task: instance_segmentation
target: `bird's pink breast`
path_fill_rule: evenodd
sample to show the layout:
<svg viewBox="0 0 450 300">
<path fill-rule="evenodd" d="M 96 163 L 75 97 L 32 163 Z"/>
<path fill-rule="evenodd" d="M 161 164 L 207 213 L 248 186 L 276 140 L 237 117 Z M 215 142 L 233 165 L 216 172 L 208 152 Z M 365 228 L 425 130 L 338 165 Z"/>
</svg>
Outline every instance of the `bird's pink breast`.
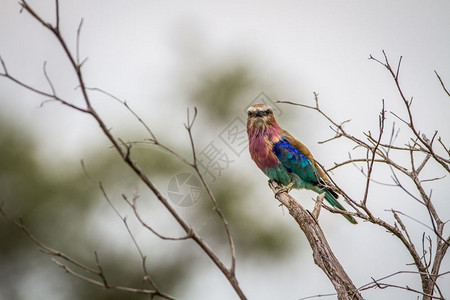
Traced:
<svg viewBox="0 0 450 300">
<path fill-rule="evenodd" d="M 264 171 L 266 168 L 270 168 L 276 166 L 279 162 L 277 157 L 272 151 L 273 143 L 276 143 L 280 139 L 280 135 L 281 129 L 277 126 L 267 127 L 263 127 L 255 128 L 257 129 L 248 128 L 249 146 L 249 151 L 252 158 L 260 169 Z"/>
</svg>

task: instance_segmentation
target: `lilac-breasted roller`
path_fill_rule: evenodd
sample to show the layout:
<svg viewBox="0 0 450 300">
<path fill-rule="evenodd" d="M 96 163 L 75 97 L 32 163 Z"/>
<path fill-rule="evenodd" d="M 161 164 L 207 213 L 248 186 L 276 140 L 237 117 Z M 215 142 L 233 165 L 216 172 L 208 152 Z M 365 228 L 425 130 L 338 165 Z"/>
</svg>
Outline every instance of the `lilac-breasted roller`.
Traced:
<svg viewBox="0 0 450 300">
<path fill-rule="evenodd" d="M 249 143 L 249 151 L 252 158 L 260 169 L 268 176 L 270 180 L 274 180 L 284 185 L 288 192 L 291 188 L 304 189 L 308 189 L 320 194 L 325 192 L 325 199 L 333 206 L 341 210 L 345 210 L 343 206 L 337 200 L 338 194 L 330 188 L 331 184 L 326 174 L 316 162 L 311 153 L 306 147 L 278 125 L 273 115 L 273 111 L 267 104 L 256 104 L 249 107 L 248 111 L 247 128 Z M 353 217 L 346 214 L 342 215 L 353 224 L 357 223 Z"/>
</svg>

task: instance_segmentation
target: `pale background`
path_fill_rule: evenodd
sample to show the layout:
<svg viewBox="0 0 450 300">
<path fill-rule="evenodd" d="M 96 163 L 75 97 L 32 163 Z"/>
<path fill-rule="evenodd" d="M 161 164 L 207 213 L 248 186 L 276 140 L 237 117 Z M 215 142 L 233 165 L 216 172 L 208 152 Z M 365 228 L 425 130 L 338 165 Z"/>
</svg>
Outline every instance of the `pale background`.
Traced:
<svg viewBox="0 0 450 300">
<path fill-rule="evenodd" d="M 313 104 L 313 91 L 319 92 L 322 106 L 336 120 L 352 119 L 347 129 L 362 138 L 362 130 L 376 132 L 381 99 L 386 99 L 386 109 L 405 115 L 391 78 L 381 66 L 368 60 L 369 54 L 382 59 L 381 50 L 385 50 L 393 64 L 402 56 L 401 82 L 408 97 L 414 97 L 413 111 L 419 128 L 430 136 L 436 129 L 448 144 L 450 133 L 448 118 L 450 102 L 433 73 L 435 69 L 450 87 L 450 1 L 209 1 L 61 1 L 61 26 L 70 46 L 74 49 L 77 25 L 84 18 L 81 39 L 81 57 L 89 57 L 83 69 L 89 86 L 99 87 L 125 99 L 170 145 L 189 148 L 183 125 L 187 107 L 198 106 L 199 117 L 195 132 L 200 150 L 216 137 L 233 118 L 221 121 L 213 127 L 208 125 L 216 116 L 205 116 L 206 110 L 187 93 L 191 86 L 201 85 L 211 70 L 242 65 L 250 67 L 256 84 L 246 91 L 245 97 L 231 105 L 235 115 L 245 119 L 244 108 L 263 90 L 273 100 L 287 100 Z M 279 218 L 294 229 L 290 232 L 300 250 L 281 260 L 253 263 L 238 259 L 237 277 L 250 299 L 291 299 L 333 292 L 327 278 L 313 263 L 311 253 L 295 223 L 275 204 L 263 175 L 253 164 L 245 151 L 227 170 L 227 176 L 250 178 L 252 186 L 261 186 L 242 199 L 244 208 L 251 207 L 271 216 L 266 219 Z M 17 124 L 39 141 L 37 156 L 50 169 L 62 164 L 71 168 L 79 168 L 79 162 L 91 149 L 108 146 L 92 120 L 57 104 L 48 103 L 38 108 L 43 99 L 4 80 L 0 80 L 1 102 L 1 117 Z M 34 85 L 47 88 L 41 69 L 44 61 L 56 87 L 64 95 L 78 97 L 73 89 L 73 73 L 53 38 L 25 13 L 20 14 L 17 1 L 3 0 L 0 4 L 0 53 L 11 73 Z M 324 212 L 321 219 L 325 233 L 335 252 L 357 287 L 398 270 L 413 269 L 405 266 L 412 261 L 399 242 L 381 229 L 365 224 L 354 226 L 344 223 L 342 218 Z M 333 136 L 328 124 L 311 111 L 280 104 L 283 113 L 279 122 L 308 146 L 323 164 L 329 166 L 348 157 L 349 144 L 336 142 L 322 145 L 316 143 Z M 226 280 L 207 263 L 205 268 L 199 266 L 195 276 L 181 287 L 175 295 L 183 299 L 232 299 L 234 295 Z M 375 187 L 372 207 L 382 216 L 392 219 L 383 209 L 397 208 L 406 210 L 417 219 L 427 222 L 427 214 L 397 189 Z M 94 105 L 119 135 L 139 125 L 118 105 L 102 96 Z M 28 285 L 23 300 L 38 294 L 40 299 L 64 299 L 69 291 L 55 290 L 36 271 L 27 277 Z M 364 178 L 351 166 L 352 176 L 344 170 L 335 172 L 334 177 L 349 194 L 361 197 Z M 433 186 L 433 198 L 445 221 L 450 217 L 449 182 L 447 178 Z M 397 299 L 414 299 L 414 295 L 391 289 L 364 293 L 365 299 L 378 299 L 382 295 Z M 53 22 L 53 1 L 31 1 L 32 6 Z M 108 224 L 120 228 L 120 220 L 106 216 L 104 222 L 94 221 L 100 233 L 111 230 Z M 404 275 L 392 281 L 419 287 L 418 276 Z M 310 206 L 312 194 L 293 191 L 292 195 Z M 420 241 L 423 227 L 409 221 L 415 240 Z M 382 171 L 374 173 L 380 181 L 390 182 L 390 175 Z M 445 295 L 450 295 L 450 282 L 448 278 L 440 283 Z M 450 270 L 450 259 L 443 262 L 442 271 Z M 58 276 L 63 272 L 55 267 L 50 274 Z M 432 169 L 426 174 L 443 175 Z M 396 119 L 388 113 L 389 125 Z M 166 181 L 162 180 L 160 189 L 165 190 Z"/>
</svg>

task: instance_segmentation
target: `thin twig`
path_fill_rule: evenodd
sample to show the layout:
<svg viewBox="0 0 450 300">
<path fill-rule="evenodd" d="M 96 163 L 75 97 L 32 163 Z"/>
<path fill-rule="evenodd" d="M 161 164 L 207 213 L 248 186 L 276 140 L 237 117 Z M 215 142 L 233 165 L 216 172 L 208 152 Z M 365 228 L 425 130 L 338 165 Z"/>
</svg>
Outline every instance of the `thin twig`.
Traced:
<svg viewBox="0 0 450 300">
<path fill-rule="evenodd" d="M 236 265 L 236 251 L 234 242 L 231 233 L 228 222 L 220 208 L 216 199 L 199 168 L 196 156 L 195 145 L 193 136 L 192 131 L 192 126 L 193 126 L 197 116 L 197 108 L 194 108 L 194 114 L 191 121 L 189 110 L 187 110 L 187 123 L 185 123 L 185 127 L 188 133 L 191 146 L 193 161 L 192 167 L 195 171 L 207 193 L 213 205 L 216 212 L 224 227 L 226 235 L 230 249 L 231 255 L 231 266 L 229 269 L 229 273 L 234 277 Z"/>
<path fill-rule="evenodd" d="M 204 253 L 209 257 L 225 276 L 241 299 L 247 299 L 238 283 L 234 273 L 234 259 L 235 255 L 234 250 L 234 244 L 231 243 L 233 262 L 229 270 L 217 255 L 195 231 L 194 231 L 163 195 L 135 161 L 131 159 L 129 145 L 125 144 L 119 139 L 114 136 L 109 128 L 92 105 L 81 69 L 81 64 L 70 50 L 58 27 L 55 27 L 42 19 L 26 1 L 22 0 L 20 4 L 23 10 L 27 11 L 32 17 L 51 32 L 57 40 L 62 48 L 76 75 L 78 83 L 77 85 L 81 92 L 86 108 L 84 109 L 72 105 L 72 107 L 89 114 L 96 121 L 106 138 L 111 142 L 113 146 L 124 161 L 153 193 L 168 211 L 190 238 L 194 240 Z M 48 94 L 23 84 L 21 81 L 9 76 L 4 67 L 5 73 L 1 75 L 41 95 L 50 96 Z M 228 225 L 222 215 L 229 240 L 231 236 L 229 232 Z M 57 11 L 57 19 L 59 19 L 59 11 Z M 221 215 L 220 209 L 215 210 Z M 70 105 L 63 102 L 63 104 Z"/>
<path fill-rule="evenodd" d="M 406 287 L 398 287 L 422 294 L 425 299 L 440 298 L 432 295 L 435 289 L 443 296 L 436 282 L 441 263 L 449 247 L 450 235 L 447 239 L 443 238 L 443 229 L 445 224 L 439 217 L 430 197 L 422 186 L 423 181 L 418 176 L 428 164 L 431 158 L 438 162 L 448 172 L 449 159 L 440 156 L 433 150 L 433 142 L 436 137 L 450 158 L 450 149 L 444 145 L 441 138 L 437 136 L 437 131 L 434 132 L 433 137 L 429 139 L 417 130 L 414 123 L 411 109 L 413 98 L 407 99 L 399 83 L 400 69 L 402 58 L 400 58 L 394 72 L 387 55 L 383 50 L 384 61 L 371 57 L 368 58 L 383 65 L 390 73 L 395 83 L 405 107 L 409 119 L 404 119 L 394 112 L 390 113 L 406 124 L 413 134 L 410 144 L 403 147 L 392 145 L 399 132 L 392 128 L 390 139 L 388 144 L 381 142 L 381 135 L 384 123 L 384 105 L 379 125 L 380 135 L 373 137 L 369 131 L 366 135 L 368 143 L 348 133 L 341 124 L 331 119 L 319 106 L 318 94 L 314 93 L 315 106 L 287 101 L 277 101 L 281 103 L 286 103 L 317 111 L 333 125 L 332 129 L 335 133 L 334 137 L 323 141 L 327 142 L 340 138 L 348 139 L 356 144 L 355 148 L 363 148 L 366 152 L 366 158 L 353 159 L 350 155 L 349 160 L 334 165 L 329 171 L 350 164 L 354 164 L 358 162 L 366 163 L 367 173 L 362 169 L 363 174 L 368 178 L 364 187 L 364 195 L 362 199 L 366 199 L 369 182 L 374 182 L 370 175 L 375 164 L 385 164 L 390 167 L 395 185 L 404 190 L 409 196 L 423 205 L 430 216 L 431 226 L 421 223 L 435 232 L 437 239 L 435 248 L 430 244 L 428 252 L 429 257 L 425 259 L 424 255 L 419 255 L 405 225 L 399 217 L 400 214 L 407 215 L 393 209 L 394 216 L 401 229 L 396 224 L 392 225 L 385 221 L 373 215 L 365 202 L 359 203 L 350 197 L 330 178 L 337 192 L 343 196 L 347 203 L 357 210 L 356 215 L 360 218 L 382 227 L 396 236 L 402 243 L 410 254 L 421 278 L 423 291 L 422 292 Z M 391 151 L 408 151 L 410 158 L 410 170 L 390 158 Z M 419 193 L 420 197 L 407 190 L 398 177 L 395 171 L 399 171 L 412 180 Z M 425 153 L 424 159 L 417 165 L 415 153 Z M 389 287 L 386 283 L 375 282 L 372 287 Z M 327 210 L 334 211 L 336 209 L 324 206 Z M 431 256 L 431 249 L 434 249 L 434 256 Z M 437 177 L 430 180 L 438 180 Z M 361 207 L 362 211 L 357 209 Z"/>
<path fill-rule="evenodd" d="M 444 83 L 439 74 L 438 74 L 436 70 L 434 70 L 434 72 L 436 75 L 442 87 L 448 96 L 450 97 L 450 93 L 447 89 Z"/>
<path fill-rule="evenodd" d="M 83 17 L 80 21 L 77 31 L 76 46 L 76 59 L 77 65 L 81 66 L 84 63 L 80 63 L 80 39 L 83 22 L 83 20 L 84 22 Z"/>
<path fill-rule="evenodd" d="M 123 194 L 122 195 L 123 199 L 129 204 L 133 211 L 137 219 L 141 224 L 143 227 L 147 229 L 160 239 L 164 240 L 177 241 L 190 239 L 192 238 L 193 228 L 192 230 L 191 226 L 186 235 L 179 237 L 173 237 L 165 236 L 159 233 L 146 223 L 141 216 L 137 207 L 137 197 L 133 197 L 133 199 L 129 200 L 127 196 Z"/>
<path fill-rule="evenodd" d="M 144 276 L 145 277 L 143 277 L 145 281 L 151 284 L 151 285 L 154 289 L 159 291 L 157 284 L 149 274 L 146 264 L 146 257 L 143 253 L 128 224 L 126 216 L 122 216 L 110 199 L 106 193 L 102 183 L 99 180 L 98 185 L 104 197 L 115 213 L 122 221 L 129 235 L 132 240 L 135 247 L 141 259 L 142 268 Z"/>
<path fill-rule="evenodd" d="M 52 261 L 68 273 L 75 277 L 95 285 L 101 286 L 108 289 L 120 290 L 130 292 L 153 295 L 158 295 L 166 299 L 176 299 L 169 295 L 156 290 L 140 289 L 121 286 L 117 286 L 109 284 L 104 273 L 98 258 L 98 254 L 94 251 L 95 257 L 95 262 L 97 269 L 92 268 L 82 263 L 62 252 L 54 249 L 50 247 L 35 237 L 25 225 L 23 219 L 15 220 L 11 219 L 6 213 L 3 208 L 3 203 L 0 203 L 0 214 L 7 220 L 23 231 L 27 236 L 42 252 L 53 257 Z M 75 266 L 84 272 L 99 277 L 101 281 L 94 279 L 73 270 L 68 265 L 55 258 L 58 258 L 70 264 Z"/>
<path fill-rule="evenodd" d="M 370 181 L 378 149 L 379 146 L 384 132 L 384 126 L 386 118 L 385 117 L 385 112 L 384 99 L 382 102 L 382 109 L 379 118 L 379 136 L 375 146 L 369 150 L 372 152 L 372 156 L 369 161 L 367 159 L 368 165 L 367 180 L 366 182 L 364 194 L 362 202 L 363 206 L 366 206 L 369 191 Z"/>
</svg>

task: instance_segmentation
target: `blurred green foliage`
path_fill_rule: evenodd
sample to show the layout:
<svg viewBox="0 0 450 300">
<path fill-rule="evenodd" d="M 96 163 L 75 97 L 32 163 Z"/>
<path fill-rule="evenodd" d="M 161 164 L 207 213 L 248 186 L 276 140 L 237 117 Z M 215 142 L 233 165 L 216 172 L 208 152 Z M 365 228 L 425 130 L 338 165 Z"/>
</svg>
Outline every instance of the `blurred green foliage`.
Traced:
<svg viewBox="0 0 450 300">
<path fill-rule="evenodd" d="M 64 252 L 89 266 L 94 267 L 94 255 L 89 240 L 96 238 L 88 236 L 89 230 L 86 226 L 93 210 L 102 200 L 99 190 L 86 174 L 81 167 L 77 170 L 66 170 L 64 176 L 54 176 L 45 168 L 45 164 L 36 162 L 35 145 L 32 138 L 27 136 L 9 124 L 2 122 L 0 134 L 0 200 L 3 204 L 3 208 L 12 220 L 22 218 L 33 235 L 49 246 Z M 20 291 L 25 288 L 22 278 L 27 278 L 32 272 L 36 276 L 52 264 L 45 254 L 38 252 L 36 246 L 15 226 L 1 217 L 0 237 L 0 299 L 20 299 L 27 294 Z M 143 287 L 139 264 L 130 262 L 137 260 L 128 253 L 117 254 L 117 252 L 105 250 L 100 253 L 101 262 L 109 280 L 113 283 L 126 286 Z M 115 291 L 109 291 L 78 280 L 66 274 L 60 269 L 53 267 L 48 286 L 57 289 L 58 280 L 62 279 L 72 286 L 70 293 L 72 299 L 144 299 L 144 296 Z M 136 183 L 136 179 L 125 168 L 114 152 L 106 150 L 101 153 L 93 153 L 94 159 L 88 159 L 89 176 L 111 182 L 122 180 Z M 152 270 L 162 282 L 161 286 L 169 291 L 183 274 L 187 264 L 174 258 L 170 264 L 152 266 Z M 154 150 L 146 152 L 147 159 L 142 159 L 144 167 L 150 165 L 161 172 L 174 170 L 173 164 L 166 160 L 158 158 L 164 154 Z"/>
<path fill-rule="evenodd" d="M 3 122 L 0 133 L 0 199 L 11 218 L 23 217 L 27 226 L 36 237 L 51 246 L 90 266 L 95 266 L 94 253 L 100 239 L 98 231 L 92 229 L 93 220 L 103 220 L 104 216 L 113 214 L 93 179 L 103 181 L 109 195 L 122 203 L 119 210 L 137 223 L 131 211 L 121 208 L 126 206 L 120 198 L 121 193 L 131 194 L 138 185 L 141 201 L 146 205 L 140 207 L 151 223 L 164 213 L 154 196 L 150 194 L 112 149 L 94 149 L 89 157 L 83 158 L 88 176 L 81 166 L 73 170 L 63 167 L 56 172 L 47 169 L 45 162 L 37 161 L 35 138 L 24 135 L 23 131 Z M 269 221 L 258 208 L 259 199 L 254 199 L 251 192 L 262 186 L 266 188 L 266 181 L 257 186 L 244 178 L 237 178 L 231 174 L 219 177 L 211 187 L 230 225 L 240 260 L 254 257 L 256 264 L 262 256 L 267 261 L 281 259 L 291 251 L 293 243 L 286 236 L 286 232 L 292 232 L 281 222 Z M 169 242 L 160 240 L 140 226 L 135 235 L 144 236 L 144 255 L 148 255 L 149 271 L 163 291 L 181 296 L 183 286 L 195 273 L 199 267 L 213 268 L 197 246 L 190 241 Z M 211 130 L 219 130 L 230 117 L 242 114 L 242 101 L 251 102 L 240 98 L 256 83 L 251 80 L 251 71 L 243 66 L 237 66 L 233 69 L 211 71 L 203 85 L 195 88 L 188 92 L 201 113 L 210 116 Z M 9 222 L 0 218 L 0 298 L 11 299 L 24 299 L 20 290 L 25 288 L 20 278 L 28 276 L 39 276 L 39 269 L 45 269 L 52 264 L 46 255 L 39 252 L 27 237 Z M 126 240 L 129 245 L 129 251 L 121 251 L 114 243 L 102 245 L 99 254 L 102 265 L 109 281 L 113 284 L 125 286 L 151 288 L 142 284 L 142 273 L 138 254 L 125 230 L 119 235 L 115 232 L 110 234 L 118 241 Z M 135 144 L 132 149 L 132 156 L 149 175 L 152 180 L 159 183 L 169 182 L 169 178 L 189 168 L 167 153 L 150 145 Z M 194 224 L 199 220 L 207 225 L 198 230 L 220 255 L 229 255 L 227 242 L 223 226 L 204 193 L 201 201 L 189 209 L 178 208 L 189 224 Z M 50 288 L 62 280 L 67 288 L 65 292 L 72 299 L 145 299 L 142 295 L 106 290 L 89 284 L 72 277 L 54 266 L 48 278 Z M 165 233 L 168 226 L 178 227 L 172 219 L 166 223 L 155 225 Z M 104 226 L 113 230 L 122 221 L 117 218 Z M 153 249 L 170 249 L 164 258 L 154 253 Z M 174 149 L 180 153 L 189 153 L 191 145 L 186 145 L 185 149 Z M 243 209 L 245 201 L 252 203 L 252 209 Z M 161 193 L 165 193 L 165 185 L 160 185 Z M 223 284 L 227 284 L 223 277 Z"/>
<path fill-rule="evenodd" d="M 219 123 L 222 121 L 228 122 L 238 114 L 241 114 L 245 107 L 240 107 L 234 104 L 242 101 L 246 92 L 258 85 L 254 78 L 251 71 L 248 66 L 238 64 L 222 69 L 207 69 L 199 75 L 201 84 L 187 93 L 190 95 L 190 101 L 196 106 L 202 108 L 205 114 L 210 117 L 211 122 Z M 243 102 L 248 104 L 254 99 L 247 99 Z"/>
</svg>

